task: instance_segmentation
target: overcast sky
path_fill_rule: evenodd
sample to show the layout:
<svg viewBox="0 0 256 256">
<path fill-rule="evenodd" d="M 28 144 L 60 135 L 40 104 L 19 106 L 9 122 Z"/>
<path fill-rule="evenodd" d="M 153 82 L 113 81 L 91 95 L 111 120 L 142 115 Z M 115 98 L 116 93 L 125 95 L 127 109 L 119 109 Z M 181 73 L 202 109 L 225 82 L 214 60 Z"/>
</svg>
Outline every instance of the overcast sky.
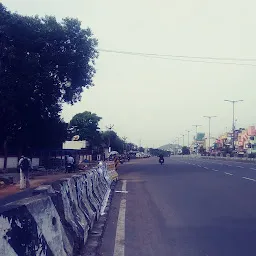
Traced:
<svg viewBox="0 0 256 256">
<path fill-rule="evenodd" d="M 129 140 L 139 144 L 140 138 L 144 146 L 158 146 L 171 142 L 187 129 L 194 131 L 193 124 L 202 124 L 200 131 L 208 131 L 208 121 L 201 116 L 208 115 L 214 115 L 219 116 L 212 121 L 212 130 L 214 137 L 226 130 L 226 125 L 231 129 L 232 115 L 231 104 L 224 102 L 224 99 L 243 99 L 244 103 L 238 103 L 236 112 L 237 124 L 240 127 L 256 124 L 255 98 L 256 66 L 246 66 L 189 62 L 105 53 L 101 52 L 96 66 L 95 87 L 85 91 L 81 102 L 73 106 L 63 106 L 63 116 L 66 122 L 75 114 L 86 110 L 94 112 L 103 118 L 100 125 L 103 130 L 107 124 L 114 124 L 116 132 L 121 136 L 127 136 Z M 162 54 L 238 58 L 256 58 L 256 18 L 255 14 L 256 4 L 255 0 L 210 0 L 131 0 L 127 1 L 117 0 L 75 0 L 71 1 L 63 0 L 3 0 L 4 5 L 10 10 L 29 15 L 54 15 L 59 19 L 66 16 L 75 17 L 81 20 L 83 27 L 90 27 L 99 41 L 99 48 L 104 49 Z"/>
</svg>

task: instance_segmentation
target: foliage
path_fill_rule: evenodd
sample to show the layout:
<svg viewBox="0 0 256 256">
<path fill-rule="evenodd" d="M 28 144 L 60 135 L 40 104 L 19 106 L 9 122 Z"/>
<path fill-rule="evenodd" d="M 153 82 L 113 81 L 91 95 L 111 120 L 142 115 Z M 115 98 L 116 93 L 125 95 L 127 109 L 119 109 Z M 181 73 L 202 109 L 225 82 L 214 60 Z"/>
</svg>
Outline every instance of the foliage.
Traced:
<svg viewBox="0 0 256 256">
<path fill-rule="evenodd" d="M 55 142 L 59 145 L 64 140 L 66 125 L 61 119 L 59 114 L 61 110 L 63 101 L 72 104 L 80 100 L 83 89 L 93 86 L 93 77 L 95 73 L 94 62 L 98 54 L 96 50 L 97 42 L 89 29 L 82 29 L 81 24 L 77 19 L 67 18 L 63 19 L 62 22 L 57 22 L 55 17 L 47 16 L 43 18 L 23 16 L 15 13 L 10 13 L 0 2 L 0 116 L 0 144 L 8 142 L 9 145 L 18 146 L 48 147 L 55 146 Z"/>
<path fill-rule="evenodd" d="M 171 156 L 170 155 L 170 153 L 171 152 L 167 151 L 160 149 L 149 148 L 149 151 L 150 155 L 157 156 L 159 156 L 161 154 L 165 157 Z"/>
<path fill-rule="evenodd" d="M 127 151 L 137 150 L 137 146 L 135 144 L 131 143 L 126 143 L 126 147 Z"/>
<path fill-rule="evenodd" d="M 101 141 L 101 138 L 99 130 L 98 124 L 101 119 L 102 118 L 98 116 L 94 113 L 88 112 L 90 111 L 84 111 L 86 112 L 76 114 L 71 120 L 70 122 L 70 126 L 76 127 L 79 137 L 80 135 L 80 140 L 86 140 L 90 142 L 88 143 L 95 145 L 99 145 Z"/>
<path fill-rule="evenodd" d="M 112 151 L 118 151 L 119 153 L 123 153 L 124 148 L 124 144 L 125 142 L 119 137 L 118 136 L 113 130 L 108 131 L 102 132 L 102 139 L 105 145 L 110 146 Z"/>
</svg>

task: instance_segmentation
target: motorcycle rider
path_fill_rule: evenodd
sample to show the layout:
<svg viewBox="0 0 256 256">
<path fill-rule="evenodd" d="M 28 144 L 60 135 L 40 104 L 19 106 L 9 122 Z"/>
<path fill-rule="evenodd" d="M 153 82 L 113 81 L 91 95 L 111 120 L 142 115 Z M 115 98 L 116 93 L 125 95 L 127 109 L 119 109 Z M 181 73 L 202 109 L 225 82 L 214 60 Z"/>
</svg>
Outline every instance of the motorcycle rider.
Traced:
<svg viewBox="0 0 256 256">
<path fill-rule="evenodd" d="M 160 164 L 162 160 L 164 164 L 164 158 L 163 154 L 160 154 L 159 157 L 159 162 Z"/>
<path fill-rule="evenodd" d="M 70 171 L 74 171 L 75 167 L 74 169 L 75 165 L 75 161 L 74 158 L 70 153 L 69 155 L 66 159 L 66 172 L 69 172 L 69 167 L 68 169 L 69 165 L 71 168 L 70 167 L 71 170 Z"/>
</svg>

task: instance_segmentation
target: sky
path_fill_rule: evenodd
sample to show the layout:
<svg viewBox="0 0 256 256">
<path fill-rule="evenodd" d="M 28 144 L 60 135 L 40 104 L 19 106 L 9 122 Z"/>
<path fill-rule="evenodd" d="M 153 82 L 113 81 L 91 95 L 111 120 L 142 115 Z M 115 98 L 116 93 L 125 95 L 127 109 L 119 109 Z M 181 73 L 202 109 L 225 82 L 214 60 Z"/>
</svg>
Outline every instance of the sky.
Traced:
<svg viewBox="0 0 256 256">
<path fill-rule="evenodd" d="M 236 104 L 235 114 L 237 128 L 256 124 L 255 98 L 256 66 L 234 65 L 211 63 L 192 62 L 171 59 L 155 58 L 101 52 L 96 64 L 97 72 L 94 79 L 95 87 L 84 91 L 81 101 L 73 106 L 64 105 L 62 116 L 67 123 L 77 113 L 85 111 L 91 111 L 102 117 L 100 126 L 103 131 L 107 125 L 114 124 L 114 129 L 119 135 L 128 137 L 129 141 L 149 147 L 158 146 L 172 142 L 190 129 L 191 135 L 195 133 L 194 123 L 202 125 L 198 130 L 204 132 L 208 132 L 208 120 L 202 116 L 209 115 L 216 115 L 211 124 L 212 136 L 216 136 L 232 127 L 232 106 L 223 99 L 238 100 L 243 98 L 244 102 Z M 99 43 L 99 49 L 160 54 L 222 58 L 243 58 L 256 59 L 256 18 L 255 14 L 256 4 L 255 0 L 217 0 L 213 1 L 203 0 L 131 0 L 127 1 L 117 0 L 75 0 L 71 1 L 63 0 L 3 0 L 2 2 L 9 10 L 28 15 L 53 15 L 60 19 L 68 16 L 77 18 L 82 21 L 82 26 L 91 28 Z M 236 63 L 250 63 L 256 65 L 256 62 L 236 61 Z"/>
</svg>

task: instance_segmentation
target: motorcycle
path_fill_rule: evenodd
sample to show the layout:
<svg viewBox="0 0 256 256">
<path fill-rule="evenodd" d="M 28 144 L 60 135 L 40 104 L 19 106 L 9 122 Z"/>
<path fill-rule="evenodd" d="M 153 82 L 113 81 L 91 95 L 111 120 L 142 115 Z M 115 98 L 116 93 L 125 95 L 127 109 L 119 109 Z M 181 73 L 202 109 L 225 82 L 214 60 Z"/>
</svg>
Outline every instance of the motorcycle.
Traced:
<svg viewBox="0 0 256 256">
<path fill-rule="evenodd" d="M 119 161 L 122 165 L 124 163 L 124 159 L 120 157 L 119 160 Z"/>
<path fill-rule="evenodd" d="M 160 160 L 159 158 L 159 163 L 162 165 L 164 163 L 164 159 L 162 157 Z"/>
<path fill-rule="evenodd" d="M 69 173 L 73 172 L 74 168 L 72 164 L 67 164 L 66 168 L 66 172 Z"/>
</svg>

